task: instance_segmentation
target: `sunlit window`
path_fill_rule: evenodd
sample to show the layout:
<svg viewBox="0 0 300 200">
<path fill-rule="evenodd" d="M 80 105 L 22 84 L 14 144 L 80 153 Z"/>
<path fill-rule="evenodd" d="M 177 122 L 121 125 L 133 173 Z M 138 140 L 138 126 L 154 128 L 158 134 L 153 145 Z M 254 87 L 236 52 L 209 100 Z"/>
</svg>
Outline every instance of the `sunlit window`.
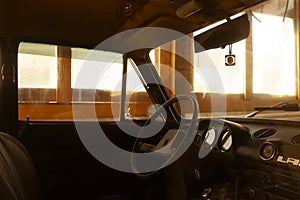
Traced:
<svg viewBox="0 0 300 200">
<path fill-rule="evenodd" d="M 254 18 L 252 19 L 253 35 L 253 93 L 261 93 L 277 95 L 295 95 L 296 90 L 295 75 L 296 70 L 295 63 L 295 37 L 294 22 L 292 18 L 285 18 L 283 23 L 283 16 L 277 16 L 255 13 L 255 16 L 261 21 L 259 21 Z"/>
<path fill-rule="evenodd" d="M 233 45 L 233 53 L 236 57 L 236 66 L 225 66 L 225 57 L 229 52 L 228 47 L 221 49 L 214 49 L 195 54 L 194 59 L 194 69 L 195 67 L 194 76 L 194 89 L 196 92 L 215 93 L 224 93 L 236 94 L 243 93 L 244 85 L 244 77 L 246 60 L 245 51 L 245 41 L 241 41 Z"/>
<path fill-rule="evenodd" d="M 120 108 L 122 95 L 123 61 L 123 55 L 119 53 L 89 49 L 43 44 L 29 43 L 22 42 L 19 46 L 18 59 L 18 85 L 19 119 L 24 120 L 29 117 L 32 120 L 73 120 L 73 108 L 79 111 L 79 119 L 88 120 L 94 119 L 95 115 L 98 119 L 105 120 L 114 118 L 119 120 L 121 112 Z M 147 116 L 149 106 L 151 102 L 139 77 L 132 66 L 133 62 L 128 61 L 128 71 L 126 101 L 123 111 L 123 116 L 134 118 L 144 117 Z M 96 113 L 87 111 L 88 106 L 95 106 Z"/>
<path fill-rule="evenodd" d="M 71 82 L 72 88 L 85 89 L 93 89 L 113 91 L 118 90 L 116 91 L 121 91 L 120 85 L 122 78 L 122 70 L 123 66 L 122 62 L 123 62 L 121 54 L 109 52 L 76 48 L 72 48 L 72 74 L 71 78 L 72 78 Z M 87 68 L 92 72 L 99 74 L 99 79 L 96 85 L 88 81 L 90 77 L 82 77 L 84 74 L 78 74 L 80 73 L 84 73 L 83 68 Z M 87 81 L 75 84 L 79 75 L 83 78 Z"/>
<path fill-rule="evenodd" d="M 56 46 L 52 45 L 39 44 L 21 43 L 19 47 L 18 61 L 19 65 L 18 72 L 19 76 L 18 80 L 18 84 L 19 88 L 56 88 L 57 84 L 57 63 Z"/>
<path fill-rule="evenodd" d="M 296 39 L 295 35 L 296 31 L 295 22 L 295 1 L 291 0 L 289 4 L 282 4 L 282 1 L 277 0 L 273 0 L 253 10 L 253 15 L 251 19 L 251 36 L 246 40 L 233 44 L 233 52 L 236 56 L 236 66 L 229 67 L 225 65 L 224 57 L 228 52 L 228 46 L 224 49 L 215 49 L 195 54 L 195 59 L 194 64 L 195 68 L 194 73 L 194 90 L 197 92 L 212 93 L 222 93 L 223 91 L 227 94 L 241 94 L 246 93 L 245 88 L 252 88 L 253 94 L 264 94 L 280 96 L 296 96 Z M 248 81 L 252 79 L 252 82 Z"/>
</svg>

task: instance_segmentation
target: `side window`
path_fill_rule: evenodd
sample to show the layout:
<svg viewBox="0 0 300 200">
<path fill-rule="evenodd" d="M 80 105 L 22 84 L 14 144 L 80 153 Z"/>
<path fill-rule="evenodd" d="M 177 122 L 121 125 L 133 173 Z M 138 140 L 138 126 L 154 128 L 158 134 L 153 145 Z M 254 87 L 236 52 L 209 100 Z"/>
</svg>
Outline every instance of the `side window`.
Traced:
<svg viewBox="0 0 300 200">
<path fill-rule="evenodd" d="M 111 100 L 110 96 L 120 93 L 121 89 L 123 62 L 121 54 L 111 52 L 99 51 L 77 48 L 72 48 L 71 51 L 72 55 L 71 64 L 71 87 L 73 92 L 73 96 L 72 101 L 77 103 L 84 102 L 110 102 Z M 92 77 L 87 77 L 91 74 L 84 74 L 87 67 L 89 71 L 99 74 L 98 75 L 96 84 L 88 80 Z M 92 91 L 96 88 L 96 92 Z"/>
<path fill-rule="evenodd" d="M 80 119 L 86 120 L 93 119 L 95 115 L 86 108 L 94 106 L 97 119 L 105 120 L 116 119 L 120 117 L 121 96 L 123 71 L 123 55 L 118 53 L 103 51 L 43 44 L 29 43 L 22 42 L 19 46 L 18 59 L 18 84 L 19 120 L 43 121 L 62 120 L 73 121 L 73 104 L 80 113 Z M 150 104 L 150 99 L 140 83 L 138 77 L 129 63 L 128 71 L 129 77 L 127 87 L 126 102 L 124 110 L 127 117 L 134 118 L 147 116 L 147 109 Z M 133 85 L 129 82 L 136 81 Z"/>
<path fill-rule="evenodd" d="M 18 72 L 18 95 L 20 103 L 50 103 L 56 101 L 57 75 L 57 47 L 52 45 L 39 44 L 35 44 L 21 43 L 19 47 L 18 60 L 19 65 Z"/>
</svg>

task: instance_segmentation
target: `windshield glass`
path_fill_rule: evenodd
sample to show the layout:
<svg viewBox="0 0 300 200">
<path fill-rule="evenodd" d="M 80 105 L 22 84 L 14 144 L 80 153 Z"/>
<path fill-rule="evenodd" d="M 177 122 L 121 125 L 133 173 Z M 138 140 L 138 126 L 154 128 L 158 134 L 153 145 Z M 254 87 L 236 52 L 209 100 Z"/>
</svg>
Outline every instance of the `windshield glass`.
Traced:
<svg viewBox="0 0 300 200">
<path fill-rule="evenodd" d="M 196 95 L 199 102 L 200 116 L 208 116 L 217 111 L 213 109 L 213 96 L 219 95 L 224 97 L 225 112 L 219 115 L 225 114 L 227 117 L 272 118 L 298 120 L 300 114 L 298 107 L 298 93 L 300 86 L 298 81 L 297 55 L 298 47 L 297 38 L 299 34 L 299 20 L 296 16 L 296 1 L 293 0 L 286 4 L 279 0 L 271 0 L 268 3 L 255 8 L 248 12 L 248 18 L 250 22 L 250 35 L 245 39 L 231 45 L 227 45 L 223 48 L 212 49 L 198 53 L 194 53 L 194 44 L 192 40 L 186 39 L 179 39 L 164 45 L 152 51 L 157 56 L 153 60 L 160 75 L 165 83 L 172 86 L 176 93 L 188 92 Z M 177 81 L 175 75 L 163 69 L 162 66 L 168 66 L 183 75 L 192 87 L 191 91 L 187 90 Z M 204 29 L 201 29 L 188 36 L 191 38 L 212 28 L 226 22 L 225 20 Z M 291 105 L 293 109 L 285 109 Z M 255 114 L 249 115 L 249 114 L 255 111 Z M 286 102 L 285 106 L 282 102 Z"/>
</svg>

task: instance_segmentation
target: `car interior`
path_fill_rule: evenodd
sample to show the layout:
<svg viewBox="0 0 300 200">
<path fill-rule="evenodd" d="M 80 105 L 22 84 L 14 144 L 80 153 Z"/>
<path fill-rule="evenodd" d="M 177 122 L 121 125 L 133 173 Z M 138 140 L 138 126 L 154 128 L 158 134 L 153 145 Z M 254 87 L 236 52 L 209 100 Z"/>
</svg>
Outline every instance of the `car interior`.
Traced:
<svg viewBox="0 0 300 200">
<path fill-rule="evenodd" d="M 239 200 L 284 200 L 300 198 L 300 84 L 300 3 L 296 0 L 88 0 L 15 0 L 5 1 L 1 0 L 0 8 L 0 200 L 61 200 L 65 199 L 106 200 Z"/>
</svg>

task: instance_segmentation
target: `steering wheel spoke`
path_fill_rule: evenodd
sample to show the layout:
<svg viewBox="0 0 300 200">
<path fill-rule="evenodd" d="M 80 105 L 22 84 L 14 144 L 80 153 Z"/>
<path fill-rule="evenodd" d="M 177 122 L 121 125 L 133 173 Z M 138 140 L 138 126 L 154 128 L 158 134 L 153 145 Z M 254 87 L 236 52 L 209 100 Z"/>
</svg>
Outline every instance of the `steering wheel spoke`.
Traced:
<svg viewBox="0 0 300 200">
<path fill-rule="evenodd" d="M 131 162 L 133 171 L 139 176 L 144 177 L 150 176 L 156 173 L 161 169 L 167 166 L 178 159 L 189 147 L 192 143 L 198 129 L 198 121 L 199 123 L 198 114 L 198 103 L 195 97 L 191 95 L 181 95 L 167 101 L 156 110 L 148 121 L 144 125 L 144 126 L 139 133 L 137 138 L 133 147 L 132 156 L 132 162 Z M 184 101 L 185 100 L 189 100 L 192 104 L 192 119 L 184 119 L 180 116 L 180 121 L 177 128 L 172 127 L 166 130 L 161 137 L 159 142 L 155 145 L 148 144 L 141 141 L 145 132 L 151 130 L 149 126 L 159 115 L 160 117 L 162 113 L 166 114 L 165 110 L 172 106 L 176 102 Z M 144 162 L 147 163 L 152 166 L 147 166 Z M 170 124 L 165 124 L 166 127 Z M 168 120 L 165 121 L 168 123 Z M 150 133 L 146 133 L 147 135 Z"/>
</svg>

